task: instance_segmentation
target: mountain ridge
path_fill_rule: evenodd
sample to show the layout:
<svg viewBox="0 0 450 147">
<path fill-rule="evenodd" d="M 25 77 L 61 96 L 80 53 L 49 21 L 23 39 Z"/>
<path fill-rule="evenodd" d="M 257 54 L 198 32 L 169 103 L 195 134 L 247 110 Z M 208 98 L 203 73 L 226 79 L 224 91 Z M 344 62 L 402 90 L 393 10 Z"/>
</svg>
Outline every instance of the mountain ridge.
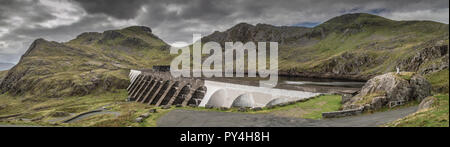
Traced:
<svg viewBox="0 0 450 147">
<path fill-rule="evenodd" d="M 298 76 L 320 78 L 330 78 L 360 80 L 366 80 L 373 76 L 393 71 L 398 67 L 403 71 L 412 71 L 424 74 L 430 74 L 444 70 L 448 70 L 448 24 L 425 21 L 396 21 L 373 15 L 357 13 L 344 15 L 333 18 L 313 28 L 291 26 L 274 26 L 266 24 L 260 24 L 254 25 L 243 23 L 238 24 L 222 32 L 217 31 L 201 39 L 205 42 L 213 40 L 222 44 L 228 41 L 274 41 L 279 42 L 279 63 L 280 75 L 289 76 Z M 79 96 L 93 93 L 125 88 L 129 83 L 127 75 L 129 69 L 138 69 L 149 68 L 153 65 L 160 64 L 169 64 L 175 55 L 170 55 L 168 50 L 170 46 L 157 36 L 153 34 L 151 28 L 143 26 L 132 26 L 117 30 L 110 30 L 102 32 L 90 32 L 82 33 L 72 40 L 61 43 L 38 39 L 30 45 L 30 49 L 24 54 L 18 64 L 9 70 L 0 86 L 0 93 L 7 93 L 13 95 L 52 97 Z"/>
<path fill-rule="evenodd" d="M 362 13 L 355 13 L 353 14 L 347 14 L 333 18 L 313 28 L 297 27 L 292 27 L 284 31 L 279 31 L 285 26 L 270 26 L 265 28 L 275 28 L 263 30 L 257 25 L 253 25 L 241 23 L 223 32 L 216 32 L 201 39 L 205 42 L 214 41 L 222 44 L 227 41 L 252 41 L 256 42 L 263 41 L 272 41 L 279 42 L 280 70 L 280 75 L 293 76 L 300 76 L 326 78 L 335 78 L 361 80 L 366 80 L 373 76 L 395 70 L 395 66 L 400 66 L 401 70 L 409 70 L 400 62 L 412 56 L 421 49 L 448 45 L 448 24 L 429 21 L 397 21 L 374 15 Z M 398 57 L 394 54 L 405 55 Z"/>
<path fill-rule="evenodd" d="M 21 58 L 18 64 L 9 70 L 0 85 L 0 89 L 1 93 L 8 93 L 14 96 L 21 95 L 27 96 L 60 97 L 79 95 L 85 95 L 98 92 L 108 91 L 112 91 L 125 88 L 128 84 L 128 77 L 126 76 L 129 69 L 138 69 L 151 67 L 151 65 L 164 60 L 170 62 L 170 56 L 167 56 L 168 52 L 168 45 L 151 32 L 151 28 L 139 26 L 134 26 L 118 30 L 109 30 L 102 33 L 82 33 L 72 40 L 62 43 L 40 39 L 35 40 Z"/>
</svg>

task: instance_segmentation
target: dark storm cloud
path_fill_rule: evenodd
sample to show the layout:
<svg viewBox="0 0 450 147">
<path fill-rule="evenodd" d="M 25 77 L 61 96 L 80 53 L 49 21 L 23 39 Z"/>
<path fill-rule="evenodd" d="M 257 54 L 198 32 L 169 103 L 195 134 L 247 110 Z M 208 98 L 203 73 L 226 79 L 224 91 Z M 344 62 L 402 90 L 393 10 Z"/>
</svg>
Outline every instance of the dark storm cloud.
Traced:
<svg viewBox="0 0 450 147">
<path fill-rule="evenodd" d="M 131 19 L 135 17 L 141 9 L 144 3 L 149 2 L 145 0 L 73 0 L 79 3 L 88 13 L 94 14 L 98 13 L 102 14 L 106 14 L 120 19 Z"/>
<path fill-rule="evenodd" d="M 20 56 L 34 39 L 39 38 L 55 41 L 67 41 L 84 32 L 93 31 L 99 32 L 111 29 L 117 29 L 132 25 L 143 25 L 151 27 L 154 33 L 167 42 L 172 43 L 179 41 L 191 42 L 193 33 L 199 33 L 206 36 L 216 30 L 223 31 L 240 22 L 246 22 L 252 24 L 263 23 L 275 25 L 315 26 L 333 17 L 348 13 L 355 13 L 360 12 L 371 13 L 397 20 L 431 20 L 445 23 L 449 22 L 449 0 L 376 0 L 370 1 L 364 0 L 244 0 L 0 0 L 0 62 L 17 62 Z"/>
</svg>

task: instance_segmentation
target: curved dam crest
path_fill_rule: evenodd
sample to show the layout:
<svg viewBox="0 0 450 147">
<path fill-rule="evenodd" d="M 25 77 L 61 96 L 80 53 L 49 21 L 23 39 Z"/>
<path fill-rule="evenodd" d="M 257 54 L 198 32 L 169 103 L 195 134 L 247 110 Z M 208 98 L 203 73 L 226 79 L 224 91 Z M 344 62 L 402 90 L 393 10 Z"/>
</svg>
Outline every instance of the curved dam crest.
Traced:
<svg viewBox="0 0 450 147">
<path fill-rule="evenodd" d="M 290 90 L 261 87 L 243 85 L 212 81 L 206 80 L 204 83 L 208 90 L 203 100 L 199 106 L 204 106 L 229 107 L 233 107 L 233 102 L 239 97 L 248 97 L 250 103 L 252 100 L 254 103 L 252 107 L 264 107 L 272 101 L 272 102 L 276 101 L 278 103 L 270 103 L 275 105 L 275 104 L 299 100 L 316 96 L 322 94 L 320 93 L 307 92 Z"/>
</svg>

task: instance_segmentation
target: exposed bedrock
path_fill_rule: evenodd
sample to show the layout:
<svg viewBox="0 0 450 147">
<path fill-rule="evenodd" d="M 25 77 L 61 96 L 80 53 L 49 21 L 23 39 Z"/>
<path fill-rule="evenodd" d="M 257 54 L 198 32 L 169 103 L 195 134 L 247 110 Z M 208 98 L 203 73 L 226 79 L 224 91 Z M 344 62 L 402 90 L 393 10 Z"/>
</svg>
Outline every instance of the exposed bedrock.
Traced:
<svg viewBox="0 0 450 147">
<path fill-rule="evenodd" d="M 397 66 L 402 71 L 416 72 L 422 75 L 428 74 L 444 70 L 449 68 L 449 50 L 448 45 L 436 45 L 438 46 L 426 47 L 418 49 L 417 53 L 411 56 L 397 59 L 392 63 L 388 63 L 386 62 L 388 55 L 380 54 L 380 55 L 363 52 L 345 52 L 338 56 L 331 58 L 324 62 L 310 69 L 299 69 L 295 68 L 287 69 L 280 69 L 279 75 L 286 76 L 296 76 L 312 78 L 318 78 L 339 79 L 348 80 L 367 81 L 375 76 L 387 71 L 394 71 Z M 381 68 L 378 67 L 387 64 L 391 65 Z M 374 68 L 379 70 L 373 70 L 377 72 L 367 72 L 374 69 Z"/>
<path fill-rule="evenodd" d="M 343 105 L 343 109 L 345 110 L 358 108 L 362 106 L 367 110 L 376 110 L 385 107 L 393 106 L 414 100 L 421 101 L 425 98 L 431 95 L 431 84 L 424 78 L 418 74 L 410 72 L 403 72 L 398 74 L 396 73 L 388 73 L 383 75 L 377 76 L 371 79 L 366 83 L 358 94 L 350 99 Z"/>
<path fill-rule="evenodd" d="M 422 49 L 413 56 L 401 61 L 400 61 L 398 66 L 402 69 L 406 71 L 416 71 L 421 74 L 426 74 L 431 73 L 445 69 L 448 69 L 449 63 L 449 50 L 448 45 L 444 45 L 440 46 L 436 46 Z"/>
</svg>

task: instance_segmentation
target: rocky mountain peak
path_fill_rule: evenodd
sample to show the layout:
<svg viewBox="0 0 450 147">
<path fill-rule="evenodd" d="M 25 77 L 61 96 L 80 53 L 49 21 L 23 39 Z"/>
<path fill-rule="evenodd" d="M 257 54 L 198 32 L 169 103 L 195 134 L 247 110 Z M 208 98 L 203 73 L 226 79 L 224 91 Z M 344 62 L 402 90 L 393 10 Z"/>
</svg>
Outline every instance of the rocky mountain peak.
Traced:
<svg viewBox="0 0 450 147">
<path fill-rule="evenodd" d="M 142 32 L 150 34 L 152 33 L 152 29 L 148 27 L 144 26 L 133 26 L 125 28 L 125 30 L 128 30 L 136 32 Z"/>
<path fill-rule="evenodd" d="M 224 44 L 224 42 L 229 42 L 240 41 L 245 43 L 250 41 L 257 42 L 270 41 L 274 42 L 278 42 L 282 44 L 292 44 L 292 42 L 285 42 L 286 38 L 297 37 L 305 34 L 308 30 L 302 27 L 287 27 L 285 26 L 281 27 L 265 24 L 261 24 L 253 25 L 246 23 L 240 23 L 223 32 L 216 31 L 212 34 L 205 37 L 201 40 L 206 42 L 211 41 L 219 42 L 220 44 Z"/>
<path fill-rule="evenodd" d="M 22 56 L 22 58 L 27 56 L 31 55 L 34 50 L 36 50 L 36 47 L 37 49 L 39 45 L 47 44 L 50 43 L 50 42 L 42 38 L 39 38 L 34 41 L 33 42 L 28 49 Z"/>
</svg>

